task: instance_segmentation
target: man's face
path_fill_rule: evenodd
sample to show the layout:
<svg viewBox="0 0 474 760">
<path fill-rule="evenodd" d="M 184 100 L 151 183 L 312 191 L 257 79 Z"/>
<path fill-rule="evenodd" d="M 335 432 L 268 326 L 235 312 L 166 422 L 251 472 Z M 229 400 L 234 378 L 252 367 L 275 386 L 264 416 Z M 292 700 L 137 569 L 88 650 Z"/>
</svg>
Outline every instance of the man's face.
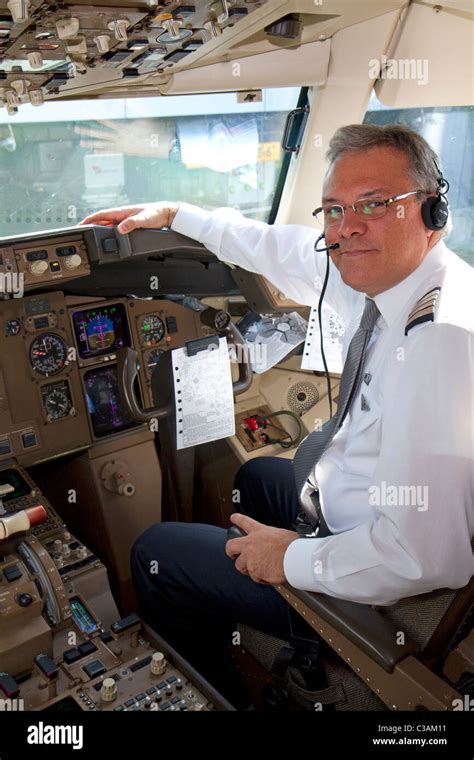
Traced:
<svg viewBox="0 0 474 760">
<path fill-rule="evenodd" d="M 419 266 L 429 249 L 441 236 L 427 229 L 422 220 L 420 206 L 416 196 L 411 196 L 405 200 L 396 201 L 388 206 L 385 216 L 370 220 L 354 213 L 351 208 L 347 209 L 342 221 L 325 228 L 326 245 L 338 242 L 341 248 L 331 252 L 331 257 L 344 282 L 355 290 L 363 292 L 372 297 L 392 287 L 404 279 Z M 334 203 L 346 206 L 360 199 L 374 197 L 387 198 L 419 189 L 410 178 L 408 157 L 399 150 L 387 147 L 377 147 L 367 151 L 343 153 L 331 166 L 326 176 L 323 192 L 323 203 Z"/>
</svg>

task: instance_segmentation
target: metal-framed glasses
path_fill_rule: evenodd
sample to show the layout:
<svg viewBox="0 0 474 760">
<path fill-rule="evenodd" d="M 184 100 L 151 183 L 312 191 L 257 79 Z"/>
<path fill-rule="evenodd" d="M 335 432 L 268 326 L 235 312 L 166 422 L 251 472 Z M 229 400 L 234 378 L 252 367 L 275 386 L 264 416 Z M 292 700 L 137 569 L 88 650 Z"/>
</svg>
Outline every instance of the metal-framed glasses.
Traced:
<svg viewBox="0 0 474 760">
<path fill-rule="evenodd" d="M 384 217 L 388 208 L 391 204 L 397 201 L 403 200 L 412 195 L 421 195 L 427 192 L 423 190 L 417 190 L 393 196 L 389 198 L 374 197 L 361 199 L 347 206 L 327 203 L 315 209 L 313 213 L 320 225 L 326 228 L 331 226 L 340 224 L 344 217 L 346 211 L 349 207 L 359 216 L 367 220 Z"/>
</svg>

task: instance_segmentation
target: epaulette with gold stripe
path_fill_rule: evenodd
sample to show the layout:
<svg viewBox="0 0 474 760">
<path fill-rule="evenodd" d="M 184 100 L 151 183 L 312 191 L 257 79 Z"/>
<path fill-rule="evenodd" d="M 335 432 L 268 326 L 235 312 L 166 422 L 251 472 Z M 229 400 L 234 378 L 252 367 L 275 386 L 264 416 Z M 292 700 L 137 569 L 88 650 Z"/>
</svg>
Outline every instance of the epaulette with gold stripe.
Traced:
<svg viewBox="0 0 474 760">
<path fill-rule="evenodd" d="M 434 321 L 435 311 L 436 305 L 441 289 L 440 287 L 435 287 L 429 291 L 418 300 L 409 315 L 405 327 L 405 337 L 411 329 L 417 325 L 430 321 Z"/>
</svg>

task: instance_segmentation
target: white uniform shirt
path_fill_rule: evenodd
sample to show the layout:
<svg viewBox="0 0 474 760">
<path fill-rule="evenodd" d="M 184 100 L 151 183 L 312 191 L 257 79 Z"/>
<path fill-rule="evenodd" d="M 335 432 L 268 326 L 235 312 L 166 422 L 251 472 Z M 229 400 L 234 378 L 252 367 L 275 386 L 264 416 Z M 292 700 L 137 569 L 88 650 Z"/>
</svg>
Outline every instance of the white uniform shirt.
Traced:
<svg viewBox="0 0 474 760">
<path fill-rule="evenodd" d="M 369 383 L 363 381 L 346 420 L 315 468 L 324 517 L 333 535 L 325 538 L 300 538 L 289 545 L 284 558 L 284 569 L 288 582 L 295 587 L 363 603 L 387 605 L 401 598 L 441 588 L 461 588 L 474 573 L 474 560 L 471 542 L 474 533 L 473 394 L 474 341 L 472 302 L 474 290 L 473 270 L 440 241 L 430 250 L 418 268 L 402 282 L 374 298 L 380 312 L 369 346 L 363 374 L 372 376 Z M 246 219 L 232 208 L 210 212 L 182 203 L 172 225 L 173 229 L 200 241 L 220 259 L 265 276 L 285 294 L 300 303 L 313 306 L 318 302 L 327 256 L 314 254 L 315 230 L 297 225 L 270 225 Z M 362 315 L 365 297 L 344 284 L 332 263 L 325 300 L 346 322 L 344 357 Z M 434 320 L 416 326 L 405 335 L 406 320 L 417 300 L 434 287 L 441 287 Z"/>
</svg>

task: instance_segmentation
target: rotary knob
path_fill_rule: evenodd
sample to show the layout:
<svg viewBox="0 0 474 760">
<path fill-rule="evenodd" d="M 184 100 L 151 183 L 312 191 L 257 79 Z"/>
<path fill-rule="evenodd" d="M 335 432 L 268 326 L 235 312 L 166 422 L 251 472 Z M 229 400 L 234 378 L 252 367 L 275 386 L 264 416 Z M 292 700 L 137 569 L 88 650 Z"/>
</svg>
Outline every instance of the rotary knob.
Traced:
<svg viewBox="0 0 474 760">
<path fill-rule="evenodd" d="M 155 652 L 152 656 L 151 664 L 150 665 L 151 673 L 154 675 L 160 675 L 165 672 L 166 668 L 166 661 L 163 653 L 159 652 Z"/>
<path fill-rule="evenodd" d="M 56 21 L 56 28 L 59 39 L 64 40 L 76 37 L 79 31 L 80 27 L 80 22 L 79 18 L 75 17 L 69 18 L 61 18 Z"/>
<path fill-rule="evenodd" d="M 64 267 L 69 270 L 73 270 L 76 269 L 82 265 L 82 257 L 78 254 L 73 254 L 73 255 L 65 257 L 64 262 Z"/>
<path fill-rule="evenodd" d="M 40 276 L 44 274 L 48 269 L 48 265 L 47 261 L 41 260 L 31 262 L 29 268 L 31 273 L 36 276 Z"/>
<path fill-rule="evenodd" d="M 19 23 L 25 21 L 29 16 L 29 12 L 30 4 L 29 0 L 8 0 L 7 6 L 12 16 L 14 23 Z"/>
<path fill-rule="evenodd" d="M 115 700 L 117 696 L 117 688 L 116 683 L 114 679 L 110 677 L 105 678 L 102 684 L 100 695 L 102 702 L 111 702 Z"/>
<path fill-rule="evenodd" d="M 110 48 L 110 41 L 111 39 L 109 35 L 101 34 L 94 37 L 94 41 L 97 47 L 99 53 L 103 54 L 109 52 Z"/>
<path fill-rule="evenodd" d="M 6 104 L 12 106 L 16 106 L 20 105 L 20 99 L 16 90 L 11 88 L 4 91 L 4 100 Z"/>
<path fill-rule="evenodd" d="M 125 495 L 123 496 L 131 497 L 134 495 L 135 491 L 135 487 L 132 483 L 126 482 L 122 483 L 118 483 L 117 490 L 120 495 Z"/>
<path fill-rule="evenodd" d="M 31 594 L 27 593 L 21 593 L 23 594 L 18 594 L 15 598 L 15 600 L 19 606 L 24 607 L 28 607 L 33 601 L 33 597 Z"/>
<path fill-rule="evenodd" d="M 40 106 L 44 104 L 44 96 L 41 88 L 32 88 L 34 89 L 29 89 L 28 94 L 29 99 L 32 106 Z"/>
<path fill-rule="evenodd" d="M 87 556 L 87 548 L 84 546 L 80 546 L 76 548 L 75 553 L 76 558 L 81 559 L 85 559 Z"/>
</svg>

